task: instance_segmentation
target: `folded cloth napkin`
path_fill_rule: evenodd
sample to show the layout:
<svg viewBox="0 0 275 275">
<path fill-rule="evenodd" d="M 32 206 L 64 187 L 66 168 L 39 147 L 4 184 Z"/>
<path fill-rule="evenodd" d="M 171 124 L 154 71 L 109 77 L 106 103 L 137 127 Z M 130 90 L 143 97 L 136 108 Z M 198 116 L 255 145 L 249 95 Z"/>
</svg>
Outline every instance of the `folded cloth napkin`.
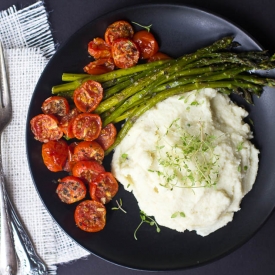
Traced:
<svg viewBox="0 0 275 275">
<path fill-rule="evenodd" d="M 42 1 L 39 1 L 34 4 L 23 9 L 17 11 L 15 6 L 12 7 L 5 11 L 0 12 L 0 38 L 4 46 L 7 59 L 7 64 L 9 75 L 13 114 L 12 121 L 4 131 L 2 139 L 2 151 L 3 167 L 7 182 L 7 188 L 11 198 L 24 225 L 34 243 L 37 252 L 47 265 L 49 274 L 56 274 L 57 264 L 68 262 L 88 255 L 88 252 L 82 248 L 66 235 L 52 219 L 40 200 L 31 178 L 27 161 L 25 141 L 25 131 L 28 108 L 32 93 L 41 74 L 48 61 L 55 52 L 55 47 L 47 19 L 47 14 Z M 23 264 L 20 264 L 19 275 L 29 275 Z"/>
</svg>

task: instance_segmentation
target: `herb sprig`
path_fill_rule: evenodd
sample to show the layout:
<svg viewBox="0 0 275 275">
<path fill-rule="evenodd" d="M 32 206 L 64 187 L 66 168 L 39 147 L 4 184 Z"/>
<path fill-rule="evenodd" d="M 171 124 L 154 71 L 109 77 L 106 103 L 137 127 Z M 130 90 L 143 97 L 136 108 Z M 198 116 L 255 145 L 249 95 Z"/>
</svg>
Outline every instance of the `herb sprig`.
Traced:
<svg viewBox="0 0 275 275">
<path fill-rule="evenodd" d="M 137 239 L 137 238 L 136 234 L 139 229 L 143 223 L 147 223 L 151 226 L 156 226 L 156 230 L 159 234 L 160 230 L 161 232 L 160 228 L 157 223 L 154 219 L 148 216 L 147 216 L 145 212 L 141 210 L 140 213 L 141 222 L 140 223 L 134 232 L 134 237 L 136 241 Z"/>
<path fill-rule="evenodd" d="M 216 185 L 219 177 L 219 163 L 218 165 L 219 155 L 215 154 L 214 150 L 217 138 L 216 136 L 205 133 L 203 123 L 199 122 L 199 134 L 189 134 L 183 127 L 179 125 L 179 119 L 175 119 L 168 127 L 165 135 L 172 133 L 173 137 L 177 132 L 179 136 L 177 141 L 173 146 L 168 144 L 163 145 L 163 141 L 161 144 L 161 137 L 156 146 L 156 152 L 158 156 L 158 164 L 163 169 L 155 170 L 148 170 L 151 172 L 156 172 L 158 176 L 164 180 L 164 183 L 160 183 L 160 185 L 173 190 L 174 187 L 188 188 L 211 187 Z"/>
<path fill-rule="evenodd" d="M 152 24 L 151 24 L 147 26 L 142 25 L 136 22 L 131 21 L 133 22 L 132 23 L 147 30 L 149 33 L 152 26 Z"/>
<path fill-rule="evenodd" d="M 116 200 L 117 207 L 110 208 L 113 210 L 121 210 L 122 212 L 127 213 L 122 207 L 122 200 L 120 197 L 119 202 Z"/>
</svg>

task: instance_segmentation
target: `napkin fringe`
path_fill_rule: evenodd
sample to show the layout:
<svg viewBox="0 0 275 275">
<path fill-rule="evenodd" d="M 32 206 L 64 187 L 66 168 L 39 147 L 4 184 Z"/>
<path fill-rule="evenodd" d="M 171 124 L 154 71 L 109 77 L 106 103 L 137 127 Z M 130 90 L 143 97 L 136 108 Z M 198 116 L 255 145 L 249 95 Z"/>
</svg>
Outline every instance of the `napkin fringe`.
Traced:
<svg viewBox="0 0 275 275">
<path fill-rule="evenodd" d="M 4 47 L 7 48 L 25 47 L 40 48 L 44 55 L 48 60 L 55 52 L 55 48 L 51 31 L 49 27 L 47 13 L 44 6 L 42 1 L 39 1 L 21 10 L 17 11 L 16 7 L 13 6 L 4 11 L 0 12 L 0 20 L 2 19 L 7 25 L 10 30 L 6 29 L 6 33 L 7 37 L 16 35 L 18 41 L 18 34 L 22 34 L 20 36 L 20 40 L 17 44 L 13 44 L 5 45 L 4 41 Z M 13 41 L 16 39 L 10 39 L 7 41 Z M 0 39 L 5 41 L 6 39 Z M 19 42 L 22 45 L 18 45 Z"/>
</svg>

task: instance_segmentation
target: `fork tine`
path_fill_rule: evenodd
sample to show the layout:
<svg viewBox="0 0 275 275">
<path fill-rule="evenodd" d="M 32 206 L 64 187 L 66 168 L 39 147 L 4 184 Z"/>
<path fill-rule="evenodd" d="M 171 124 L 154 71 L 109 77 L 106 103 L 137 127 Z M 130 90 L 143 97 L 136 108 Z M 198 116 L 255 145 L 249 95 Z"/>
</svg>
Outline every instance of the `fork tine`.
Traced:
<svg viewBox="0 0 275 275">
<path fill-rule="evenodd" d="M 1 40 L 0 42 L 0 64 L 1 82 L 1 93 L 2 95 L 0 97 L 2 107 L 9 107 L 9 105 L 11 105 L 10 95 L 9 88 L 8 78 L 5 61 L 3 46 Z"/>
</svg>

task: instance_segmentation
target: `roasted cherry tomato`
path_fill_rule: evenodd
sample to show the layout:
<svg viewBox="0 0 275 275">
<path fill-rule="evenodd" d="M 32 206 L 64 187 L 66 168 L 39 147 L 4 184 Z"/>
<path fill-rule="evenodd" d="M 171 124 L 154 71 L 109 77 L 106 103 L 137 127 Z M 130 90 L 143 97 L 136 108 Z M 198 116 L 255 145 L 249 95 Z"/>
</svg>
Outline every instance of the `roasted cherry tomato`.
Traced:
<svg viewBox="0 0 275 275">
<path fill-rule="evenodd" d="M 133 37 L 133 40 L 138 46 L 140 53 L 140 58 L 143 59 L 148 59 L 158 52 L 159 47 L 157 42 L 153 34 L 152 33 L 145 30 L 141 30 L 141 31 L 136 32 Z"/>
<path fill-rule="evenodd" d="M 30 123 L 32 132 L 33 132 L 34 136 L 35 139 L 41 142 L 45 143 L 51 140 L 56 140 L 60 139 L 63 135 L 63 131 L 59 128 L 58 124 L 58 120 L 54 115 L 40 114 L 31 119 Z"/>
<path fill-rule="evenodd" d="M 103 58 L 91 62 L 83 68 L 84 71 L 89 74 L 93 75 L 97 75 L 106 73 L 114 70 L 115 66 L 113 58 Z"/>
<path fill-rule="evenodd" d="M 63 132 L 66 138 L 69 139 L 74 138 L 73 129 L 73 122 L 76 116 L 80 114 L 81 113 L 77 108 L 73 108 L 75 109 L 70 110 L 70 112 L 66 115 L 61 118 L 59 125 L 60 128 Z"/>
<path fill-rule="evenodd" d="M 112 45 L 114 40 L 116 40 L 120 38 L 127 38 L 131 39 L 133 37 L 134 33 L 133 26 L 132 28 L 131 24 L 126 21 L 122 20 L 118 21 L 117 21 L 107 27 L 104 37 L 105 37 L 105 41 L 110 45 Z"/>
<path fill-rule="evenodd" d="M 74 152 L 73 158 L 74 162 L 80 161 L 83 160 L 95 160 L 99 162 L 100 163 L 102 163 L 104 156 L 104 151 L 102 147 L 95 141 L 82 141 L 75 147 Z"/>
<path fill-rule="evenodd" d="M 98 38 L 95 38 L 91 41 L 89 42 L 88 47 L 88 53 L 96 59 L 107 58 L 111 57 L 111 48 L 109 44 L 105 42 L 102 38 L 96 37 Z"/>
<path fill-rule="evenodd" d="M 110 172 L 106 172 L 98 175 L 95 180 L 89 183 L 89 187 L 90 193 L 91 198 L 96 201 L 99 201 L 104 204 L 108 203 L 116 194 L 118 190 L 118 183 L 114 177 Z"/>
<path fill-rule="evenodd" d="M 73 133 L 76 138 L 81 140 L 90 141 L 95 140 L 99 135 L 101 131 L 102 126 L 102 122 L 100 116 L 96 114 L 85 113 L 81 113 L 74 119 L 73 124 Z"/>
<path fill-rule="evenodd" d="M 103 89 L 100 83 L 92 80 L 88 80 L 82 84 L 74 91 L 73 98 L 75 104 L 78 109 L 83 112 L 91 112 L 97 108 L 103 97 Z"/>
<path fill-rule="evenodd" d="M 66 142 L 67 141 L 60 139 L 62 140 L 52 140 L 42 145 L 42 156 L 44 163 L 49 170 L 53 172 L 55 172 L 62 171 L 68 157 L 68 146 Z"/>
<path fill-rule="evenodd" d="M 79 201 L 85 198 L 87 191 L 87 189 L 85 185 L 82 180 L 76 177 L 72 176 L 67 176 L 59 181 L 58 188 L 57 186 L 56 192 L 62 202 L 69 204 Z"/>
<path fill-rule="evenodd" d="M 88 183 L 94 180 L 100 173 L 105 172 L 105 170 L 103 166 L 96 161 L 92 160 L 90 161 L 79 161 L 73 166 L 72 170 L 72 174 L 76 177 L 78 177 L 85 181 L 87 183 Z"/>
<path fill-rule="evenodd" d="M 74 148 L 76 147 L 77 143 L 78 142 L 74 142 L 68 145 L 68 157 L 67 159 L 64 167 L 63 170 L 67 172 L 71 172 L 72 171 L 72 167 L 73 167 L 75 163 L 73 159 L 74 153 Z"/>
<path fill-rule="evenodd" d="M 66 98 L 59 96 L 54 96 L 47 98 L 43 103 L 41 108 L 44 114 L 51 114 L 56 115 L 61 117 L 67 114 L 68 114 L 70 109 L 69 104 Z"/>
<path fill-rule="evenodd" d="M 81 229 L 87 232 L 97 232 L 101 230 L 105 227 L 106 221 L 106 210 L 105 206 L 101 203 L 96 201 L 88 200 L 86 200 L 77 205 L 74 215 L 75 221 L 77 226 Z"/>
<path fill-rule="evenodd" d="M 112 47 L 112 52 L 115 65 L 119 68 L 128 68 L 133 66 L 136 65 L 139 59 L 139 50 L 136 44 L 131 40 L 125 38 L 121 38 L 114 41 Z"/>
<path fill-rule="evenodd" d="M 172 59 L 171 57 L 166 54 L 165 54 L 161 52 L 158 52 L 156 53 L 151 57 L 148 59 L 148 63 L 151 62 L 157 61 L 160 60 L 167 60 Z"/>
<path fill-rule="evenodd" d="M 106 150 L 114 143 L 117 133 L 116 126 L 115 128 L 114 124 L 110 123 L 103 128 L 102 129 L 99 136 L 96 140 L 101 146 L 104 149 L 102 150 Z"/>
</svg>

